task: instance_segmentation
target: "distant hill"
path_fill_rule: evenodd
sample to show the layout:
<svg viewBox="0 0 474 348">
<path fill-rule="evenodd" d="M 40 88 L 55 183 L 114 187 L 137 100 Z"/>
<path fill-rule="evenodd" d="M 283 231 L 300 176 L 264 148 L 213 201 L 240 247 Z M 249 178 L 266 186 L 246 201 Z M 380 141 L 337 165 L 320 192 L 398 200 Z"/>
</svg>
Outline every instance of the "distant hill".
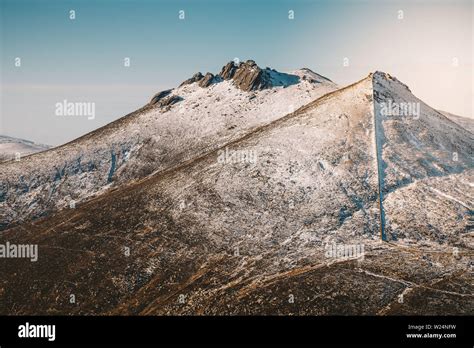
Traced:
<svg viewBox="0 0 474 348">
<path fill-rule="evenodd" d="M 2 135 L 0 135 L 0 162 L 5 161 L 14 160 L 18 152 L 22 158 L 23 157 L 35 153 L 43 151 L 52 147 L 42 144 L 38 144 L 28 140 L 20 139 Z"/>
</svg>

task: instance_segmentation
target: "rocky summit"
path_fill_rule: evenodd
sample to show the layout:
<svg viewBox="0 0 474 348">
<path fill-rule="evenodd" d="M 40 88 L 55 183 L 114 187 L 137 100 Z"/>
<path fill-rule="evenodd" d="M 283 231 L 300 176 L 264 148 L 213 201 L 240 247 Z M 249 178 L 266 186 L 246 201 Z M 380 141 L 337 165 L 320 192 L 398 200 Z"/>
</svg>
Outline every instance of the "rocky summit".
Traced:
<svg viewBox="0 0 474 348">
<path fill-rule="evenodd" d="M 228 62 L 221 70 L 221 72 L 216 76 L 211 73 L 207 73 L 204 77 L 199 71 L 190 78 L 184 81 L 180 86 L 188 85 L 197 82 L 199 86 L 204 88 L 216 83 L 223 81 L 231 81 L 238 89 L 245 91 L 250 91 L 261 90 L 279 86 L 287 87 L 289 85 L 298 83 L 300 76 L 289 74 L 281 73 L 273 69 L 268 68 L 262 69 L 252 59 L 247 61 L 237 63 L 233 61 Z M 312 82 L 317 82 L 308 74 L 300 77 Z"/>
<path fill-rule="evenodd" d="M 272 87 L 271 78 L 267 69 L 262 69 L 252 60 L 248 60 L 237 64 L 230 62 L 223 67 L 220 75 L 223 79 L 227 80 L 231 79 L 237 87 L 245 91 L 259 90 Z"/>
</svg>

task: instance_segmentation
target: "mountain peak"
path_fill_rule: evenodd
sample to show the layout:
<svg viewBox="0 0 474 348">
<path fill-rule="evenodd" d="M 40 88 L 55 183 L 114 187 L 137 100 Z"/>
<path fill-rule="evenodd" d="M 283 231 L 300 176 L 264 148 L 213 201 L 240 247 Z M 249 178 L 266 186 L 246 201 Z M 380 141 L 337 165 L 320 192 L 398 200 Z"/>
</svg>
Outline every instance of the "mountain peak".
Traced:
<svg viewBox="0 0 474 348">
<path fill-rule="evenodd" d="M 219 74 L 215 75 L 208 73 L 204 76 L 199 72 L 183 82 L 179 87 L 197 82 L 199 86 L 205 88 L 215 83 L 223 81 L 230 81 L 238 88 L 244 91 L 251 91 L 262 90 L 277 87 L 287 87 L 299 83 L 302 79 L 311 83 L 333 82 L 327 78 L 314 72 L 307 68 L 300 69 L 292 73 L 283 73 L 268 67 L 262 68 L 253 60 L 250 59 L 242 62 L 230 61 L 223 66 Z"/>
<path fill-rule="evenodd" d="M 260 68 L 253 60 L 248 60 L 245 62 L 236 63 L 232 61 L 226 64 L 222 69 L 219 75 L 225 80 L 233 80 L 233 83 L 239 88 L 245 91 L 260 90 L 272 87 L 271 78 L 268 68 L 264 69 Z"/>
<path fill-rule="evenodd" d="M 324 82 L 328 82 L 333 83 L 333 81 L 326 77 L 317 73 L 312 70 L 308 68 L 305 67 L 300 69 L 293 72 L 295 74 L 301 77 L 301 79 L 306 80 L 310 82 L 317 83 Z"/>
<path fill-rule="evenodd" d="M 388 73 L 381 71 L 375 71 L 374 73 L 370 73 L 369 75 L 373 80 L 374 84 L 384 85 L 385 86 L 389 86 L 386 84 L 394 83 L 399 85 L 403 87 L 410 92 L 411 92 L 410 88 L 405 84 L 393 76 Z"/>
</svg>

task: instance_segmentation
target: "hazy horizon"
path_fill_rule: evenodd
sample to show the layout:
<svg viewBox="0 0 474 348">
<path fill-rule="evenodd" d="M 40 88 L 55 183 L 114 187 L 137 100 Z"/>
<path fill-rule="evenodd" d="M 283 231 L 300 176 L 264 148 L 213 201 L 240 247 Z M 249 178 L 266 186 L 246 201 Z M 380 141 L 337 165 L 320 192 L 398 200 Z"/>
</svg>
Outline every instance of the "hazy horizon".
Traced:
<svg viewBox="0 0 474 348">
<path fill-rule="evenodd" d="M 343 86 L 357 81 L 378 69 L 389 73 L 408 85 L 416 96 L 434 108 L 467 117 L 473 117 L 473 97 L 472 66 L 473 48 L 472 1 L 421 1 L 413 3 L 408 1 L 251 1 L 247 0 L 220 2 L 214 0 L 200 1 L 127 1 L 107 2 L 65 1 L 1 0 L 1 100 L 0 134 L 52 145 L 62 144 L 106 124 L 143 106 L 156 92 L 174 87 L 198 71 L 218 73 L 224 64 L 236 57 L 242 60 L 253 59 L 262 67 L 268 66 L 284 72 L 306 67 Z M 97 116 L 92 120 L 82 117 L 59 117 L 54 114 L 55 104 L 64 100 L 79 102 L 95 102 Z M 15 67 L 15 57 L 21 57 L 21 67 Z M 130 57 L 130 68 L 123 65 L 125 57 Z M 185 19 L 179 19 L 180 10 L 185 10 Z M 75 11 L 75 19 L 70 19 L 70 9 Z M 343 66 L 344 58 L 349 58 L 349 66 Z M 294 11 L 294 19 L 289 19 L 289 11 Z"/>
</svg>

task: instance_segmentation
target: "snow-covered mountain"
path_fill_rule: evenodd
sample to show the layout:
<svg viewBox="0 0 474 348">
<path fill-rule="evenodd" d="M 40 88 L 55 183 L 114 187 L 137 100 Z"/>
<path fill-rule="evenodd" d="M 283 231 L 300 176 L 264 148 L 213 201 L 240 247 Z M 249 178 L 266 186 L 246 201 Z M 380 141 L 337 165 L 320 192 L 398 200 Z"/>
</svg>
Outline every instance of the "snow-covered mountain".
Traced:
<svg viewBox="0 0 474 348">
<path fill-rule="evenodd" d="M 454 122 L 466 129 L 472 133 L 474 133 L 474 119 L 466 117 L 455 115 L 451 113 L 439 110 L 438 109 L 439 112 Z"/>
<path fill-rule="evenodd" d="M 384 206 L 390 213 L 386 213 L 387 221 L 387 233 L 391 233 L 391 238 L 408 237 L 415 239 L 433 239 L 437 241 L 449 241 L 455 244 L 474 246 L 469 232 L 472 213 L 472 199 L 469 194 L 472 189 L 472 171 L 474 164 L 471 157 L 474 152 L 474 134 L 427 105 L 413 95 L 407 87 L 388 74 L 376 73 L 374 79 L 375 108 L 379 127 L 378 139 L 380 150 L 379 165 L 381 169 L 379 174 L 384 202 Z M 405 115 L 386 115 L 382 109 L 389 104 L 415 109 L 419 109 L 417 113 Z"/>
<path fill-rule="evenodd" d="M 113 175 L 116 187 L 70 209 L 65 209 L 40 220 L 10 227 L 0 235 L 0 240 L 39 244 L 42 261 L 34 265 L 20 264 L 14 275 L 4 263 L 0 263 L 0 280 L 3 314 L 308 314 L 465 314 L 474 311 L 473 290 L 469 275 L 472 250 L 472 204 L 469 200 L 472 174 L 473 134 L 417 99 L 404 84 L 388 74 L 377 72 L 341 90 L 315 73 L 309 80 L 306 69 L 294 73 L 299 82 L 283 87 L 267 78 L 273 73 L 262 69 L 246 79 L 224 67 L 218 78 L 205 74 L 212 83 L 203 88 L 205 76 L 198 74 L 178 88 L 153 97 L 154 106 L 102 130 L 103 134 L 121 134 L 121 128 L 138 129 L 152 137 L 148 129 L 159 131 L 154 122 L 168 125 L 161 136 L 174 142 L 160 142 L 170 150 L 156 154 L 151 145 L 143 156 L 138 147 Z M 338 257 L 328 252 L 328 245 L 354 246 L 364 250 L 363 257 Z M 130 166 L 133 157 L 154 162 L 158 157 L 162 163 L 136 176 L 139 159 Z M 328 89 L 328 93 L 304 103 L 312 87 Z M 179 128 L 190 129 L 181 116 L 196 124 L 191 135 Z M 71 293 L 83 300 L 71 307 L 68 297 Z M 261 116 L 270 108 L 280 116 Z M 287 111 L 288 99 L 295 103 L 294 110 Z M 256 69 L 251 61 L 241 68 Z M 208 131 L 201 118 L 212 123 Z M 198 134 L 205 140 L 191 139 Z M 185 152 L 180 149 L 191 141 Z"/>
<path fill-rule="evenodd" d="M 181 164 L 233 140 L 238 139 L 256 128 L 279 118 L 323 95 L 338 88 L 336 84 L 308 69 L 303 69 L 288 73 L 280 73 L 271 69 L 261 69 L 252 61 L 237 64 L 230 62 L 224 66 L 221 73 L 207 80 L 199 73 L 176 88 L 161 92 L 154 96 L 148 105 L 114 122 L 55 149 L 26 158 L 20 161 L 2 164 L 0 174 L 0 230 L 15 222 L 38 218 L 58 209 L 64 208 L 111 188 Z"/>
<path fill-rule="evenodd" d="M 50 148 L 48 145 L 38 144 L 31 141 L 0 135 L 0 162 L 12 160 L 23 157 L 28 155 L 46 150 Z"/>
</svg>

